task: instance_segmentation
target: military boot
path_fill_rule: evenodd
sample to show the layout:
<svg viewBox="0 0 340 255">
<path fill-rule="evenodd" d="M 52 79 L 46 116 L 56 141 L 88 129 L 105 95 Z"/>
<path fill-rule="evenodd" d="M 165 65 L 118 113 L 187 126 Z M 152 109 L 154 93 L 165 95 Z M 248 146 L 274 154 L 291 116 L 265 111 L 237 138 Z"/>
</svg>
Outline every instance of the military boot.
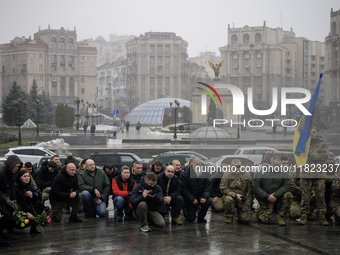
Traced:
<svg viewBox="0 0 340 255">
<path fill-rule="evenodd" d="M 323 226 L 329 226 L 329 222 L 325 219 L 327 218 L 320 218 L 319 220 L 319 224 Z"/>
<path fill-rule="evenodd" d="M 298 224 L 301 225 L 305 225 L 307 222 L 307 215 L 306 214 L 302 214 L 302 215 Z"/>
<path fill-rule="evenodd" d="M 227 217 L 225 221 L 226 224 L 232 224 L 233 222 L 233 217 Z"/>
<path fill-rule="evenodd" d="M 182 221 L 178 218 L 172 218 L 172 223 L 176 225 L 182 225 L 183 224 Z"/>
<path fill-rule="evenodd" d="M 277 219 L 277 224 L 280 226 L 285 226 L 286 224 L 281 216 L 279 215 Z"/>
</svg>

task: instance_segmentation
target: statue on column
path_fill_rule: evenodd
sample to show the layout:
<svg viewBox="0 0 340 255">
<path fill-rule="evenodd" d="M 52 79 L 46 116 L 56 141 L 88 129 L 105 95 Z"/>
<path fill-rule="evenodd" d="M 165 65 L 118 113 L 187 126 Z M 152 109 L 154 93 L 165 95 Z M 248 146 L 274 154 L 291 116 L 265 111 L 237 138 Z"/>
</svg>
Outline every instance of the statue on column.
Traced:
<svg viewBox="0 0 340 255">
<path fill-rule="evenodd" d="M 224 63 L 224 61 L 221 62 L 217 64 L 215 64 L 210 61 L 208 61 L 208 62 L 210 66 L 213 70 L 215 74 L 215 76 L 214 80 L 219 80 L 219 76 L 218 78 L 220 71 L 221 67 Z"/>
</svg>

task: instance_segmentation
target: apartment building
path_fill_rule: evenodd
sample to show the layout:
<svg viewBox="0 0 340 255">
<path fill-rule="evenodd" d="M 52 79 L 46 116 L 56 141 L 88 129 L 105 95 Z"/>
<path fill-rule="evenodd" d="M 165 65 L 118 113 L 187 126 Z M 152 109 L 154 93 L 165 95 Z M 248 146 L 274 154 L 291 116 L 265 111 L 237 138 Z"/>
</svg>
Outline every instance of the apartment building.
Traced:
<svg viewBox="0 0 340 255">
<path fill-rule="evenodd" d="M 126 43 L 127 51 L 127 77 L 126 84 L 129 95 L 128 102 L 130 110 L 143 103 L 151 100 L 163 97 L 170 97 L 188 99 L 191 95 L 191 88 L 188 84 L 188 76 L 182 68 L 187 62 L 188 55 L 187 52 L 188 43 L 174 33 L 168 32 L 148 32 Z"/>
<path fill-rule="evenodd" d="M 49 29 L 43 30 L 39 29 L 33 38 L 16 37 L 9 43 L 1 45 L 2 51 L 2 83 L 3 87 L 2 92 L 5 97 L 14 81 L 28 94 L 34 79 L 37 81 L 39 92 L 44 91 L 50 95 L 55 105 L 59 102 L 74 105 L 74 99 L 78 97 L 83 99 L 88 102 L 95 103 L 97 87 L 96 80 L 96 69 L 97 49 L 85 43 L 77 43 L 77 37 L 76 30 L 67 30 L 63 28 L 57 29 Z"/>
<path fill-rule="evenodd" d="M 270 28 L 266 26 L 266 21 L 263 26 L 253 27 L 245 26 L 242 28 L 232 28 L 228 24 L 228 44 L 224 47 L 220 47 L 221 59 L 225 62 L 222 67 L 220 76 L 222 83 L 227 83 L 235 85 L 239 87 L 247 94 L 247 87 L 253 88 L 253 97 L 254 107 L 258 109 L 269 109 L 272 104 L 272 87 L 278 87 L 279 91 L 281 87 L 303 87 L 312 91 L 316 87 L 320 73 L 325 71 L 326 66 L 325 51 L 325 47 L 324 43 L 307 40 L 306 38 L 296 37 L 292 29 L 289 31 L 285 31 L 280 28 Z M 324 98 L 325 94 L 325 87 L 320 91 L 320 99 Z M 295 110 L 289 107 L 287 115 L 291 117 Z"/>
</svg>

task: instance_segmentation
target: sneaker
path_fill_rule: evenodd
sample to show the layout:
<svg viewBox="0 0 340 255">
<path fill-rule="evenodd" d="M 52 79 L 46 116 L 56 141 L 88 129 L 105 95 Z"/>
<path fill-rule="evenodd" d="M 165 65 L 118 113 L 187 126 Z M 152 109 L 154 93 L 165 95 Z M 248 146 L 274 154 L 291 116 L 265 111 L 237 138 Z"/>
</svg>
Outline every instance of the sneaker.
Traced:
<svg viewBox="0 0 340 255">
<path fill-rule="evenodd" d="M 329 222 L 325 219 L 327 218 L 320 218 L 319 220 L 319 224 L 323 226 L 329 226 Z"/>
<path fill-rule="evenodd" d="M 197 222 L 200 223 L 207 223 L 207 220 L 203 218 L 204 219 L 198 219 Z"/>
<path fill-rule="evenodd" d="M 233 218 L 231 217 L 227 217 L 225 221 L 226 224 L 232 224 L 233 222 Z"/>
<path fill-rule="evenodd" d="M 277 220 L 277 224 L 280 226 L 285 226 L 286 224 L 281 216 L 278 216 Z"/>
<path fill-rule="evenodd" d="M 144 232 L 151 232 L 151 230 L 148 224 L 145 224 L 145 225 L 141 227 L 141 231 Z"/>
<path fill-rule="evenodd" d="M 299 223 L 297 224 L 301 225 L 305 225 L 307 222 L 307 215 L 305 214 L 304 213 L 300 219 Z"/>
<path fill-rule="evenodd" d="M 181 222 L 179 218 L 173 218 L 172 221 L 173 224 L 178 225 L 182 225 L 183 224 L 182 221 Z"/>
<path fill-rule="evenodd" d="M 71 215 L 69 219 L 69 222 L 74 222 L 79 223 L 84 222 L 76 215 Z"/>
</svg>

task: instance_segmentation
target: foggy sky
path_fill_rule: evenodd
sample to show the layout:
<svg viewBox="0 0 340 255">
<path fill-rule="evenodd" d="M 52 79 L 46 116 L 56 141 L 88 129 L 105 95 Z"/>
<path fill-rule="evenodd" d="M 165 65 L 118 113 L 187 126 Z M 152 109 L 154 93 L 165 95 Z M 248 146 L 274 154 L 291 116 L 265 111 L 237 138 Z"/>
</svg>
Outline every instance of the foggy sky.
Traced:
<svg viewBox="0 0 340 255">
<path fill-rule="evenodd" d="M 268 27 L 274 28 L 281 27 L 285 30 L 293 29 L 297 37 L 304 37 L 310 40 L 323 41 L 330 31 L 330 16 L 331 8 L 335 11 L 340 10 L 340 0 L 284 0 L 280 1 L 270 0 L 232 0 L 173 0 L 169 1 L 163 0 L 100 0 L 96 1 L 84 0 L 0 0 L 0 44 L 8 43 L 17 36 L 31 37 L 40 27 L 47 30 L 49 23 L 52 30 L 63 28 L 72 30 L 76 27 L 78 41 L 90 38 L 94 39 L 101 34 L 108 41 L 110 32 L 120 35 L 133 35 L 138 36 L 150 31 L 157 32 L 173 32 L 189 43 L 188 50 L 189 57 L 194 57 L 203 51 L 213 51 L 220 55 L 218 48 L 227 45 L 227 35 L 228 23 L 232 27 L 238 28 L 247 26 L 262 26 L 265 19 Z"/>
</svg>

